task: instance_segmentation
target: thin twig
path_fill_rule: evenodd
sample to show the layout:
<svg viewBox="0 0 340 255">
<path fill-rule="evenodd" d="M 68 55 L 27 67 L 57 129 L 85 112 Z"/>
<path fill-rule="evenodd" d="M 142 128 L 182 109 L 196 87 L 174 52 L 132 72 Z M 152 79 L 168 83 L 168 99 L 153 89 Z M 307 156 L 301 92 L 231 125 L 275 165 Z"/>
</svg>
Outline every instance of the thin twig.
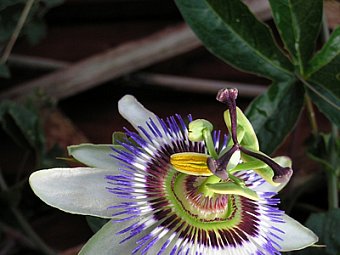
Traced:
<svg viewBox="0 0 340 255">
<path fill-rule="evenodd" d="M 37 234 L 33 229 L 29 223 L 19 209 L 18 209 L 11 205 L 10 209 L 12 213 L 15 217 L 21 227 L 30 239 L 36 246 L 36 247 L 47 255 L 55 255 L 56 253 L 47 246 L 44 242 Z M 0 170 L 0 183 L 2 190 L 8 190 L 8 186 L 6 182 L 3 177 L 1 169 Z"/>
<path fill-rule="evenodd" d="M 21 30 L 25 23 L 32 6 L 33 6 L 35 0 L 28 0 L 23 10 L 13 33 L 9 41 L 4 50 L 4 52 L 0 60 L 0 64 L 4 64 L 7 60 L 17 39 L 21 31 Z"/>
</svg>

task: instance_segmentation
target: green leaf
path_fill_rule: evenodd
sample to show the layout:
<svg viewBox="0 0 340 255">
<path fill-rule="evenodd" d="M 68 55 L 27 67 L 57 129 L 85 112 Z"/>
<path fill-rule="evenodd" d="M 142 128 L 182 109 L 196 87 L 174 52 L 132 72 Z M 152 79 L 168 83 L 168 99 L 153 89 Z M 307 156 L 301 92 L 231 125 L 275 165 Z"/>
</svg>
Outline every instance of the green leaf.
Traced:
<svg viewBox="0 0 340 255">
<path fill-rule="evenodd" d="M 8 67 L 4 64 L 0 64 L 0 78 L 10 78 L 10 72 Z"/>
<path fill-rule="evenodd" d="M 308 84 L 307 89 L 308 94 L 311 98 L 313 102 L 318 108 L 328 119 L 339 127 L 340 127 L 340 98 L 337 96 L 324 86 L 316 83 L 306 83 L 306 85 Z"/>
<path fill-rule="evenodd" d="M 0 123 L 5 131 L 9 134 L 16 143 L 24 147 L 28 145 L 33 148 L 35 148 L 41 153 L 43 153 L 44 148 L 44 138 L 42 129 L 40 124 L 38 115 L 34 110 L 27 107 L 23 105 L 18 104 L 11 101 L 5 101 L 0 104 Z"/>
<path fill-rule="evenodd" d="M 322 21 L 323 0 L 269 0 L 272 9 L 273 17 L 286 48 L 291 54 L 293 60 L 299 67 L 302 74 L 304 73 L 304 69 L 314 50 L 316 40 L 319 34 Z"/>
<path fill-rule="evenodd" d="M 292 65 L 286 57 L 277 46 L 274 40 L 270 29 L 264 24 L 255 18 L 255 17 L 249 10 L 247 6 L 238 0 L 198 0 L 194 1 L 190 0 L 176 0 L 176 3 L 185 20 L 191 27 L 196 34 L 202 41 L 206 48 L 218 57 L 237 68 L 275 80 L 285 80 L 291 76 Z"/>
<path fill-rule="evenodd" d="M 310 80 L 319 84 L 321 84 L 327 89 L 333 93 L 336 97 L 340 98 L 340 47 L 340 27 L 337 27 L 331 35 L 329 39 L 323 47 L 312 59 L 309 63 L 307 75 L 307 81 Z"/>
<path fill-rule="evenodd" d="M 308 155 L 314 160 L 318 162 L 328 169 L 336 169 L 340 164 L 340 137 L 335 137 L 331 134 L 325 134 L 321 133 L 316 136 L 313 136 L 308 142 Z"/>
<path fill-rule="evenodd" d="M 299 117 L 304 101 L 304 91 L 303 86 L 294 79 L 273 83 L 267 92 L 258 97 L 251 103 L 247 109 L 246 114 L 252 124 L 259 141 L 260 146 L 260 150 L 269 155 L 280 145 L 295 125 Z"/>
<path fill-rule="evenodd" d="M 41 39 L 43 39 L 46 33 L 46 26 L 43 22 L 42 20 L 32 20 L 32 21 L 26 24 L 25 25 L 25 30 L 23 34 L 24 35 L 25 35 L 29 43 L 33 45 L 38 43 Z"/>
<path fill-rule="evenodd" d="M 299 252 L 299 254 L 304 255 L 317 255 L 322 254 L 335 255 L 339 255 L 340 247 L 340 237 L 339 233 L 340 225 L 340 208 L 336 209 L 333 209 L 325 213 L 312 214 L 306 222 L 306 226 L 312 230 L 318 235 L 319 239 L 319 244 L 323 244 L 327 247 L 319 248 L 309 248 L 303 251 Z"/>
<path fill-rule="evenodd" d="M 315 56 L 309 63 L 306 86 L 308 87 L 308 93 L 321 112 L 323 112 L 327 118 L 338 126 L 340 126 L 340 50 L 340 27 L 338 27 L 332 34 L 330 38 L 320 51 Z"/>
</svg>

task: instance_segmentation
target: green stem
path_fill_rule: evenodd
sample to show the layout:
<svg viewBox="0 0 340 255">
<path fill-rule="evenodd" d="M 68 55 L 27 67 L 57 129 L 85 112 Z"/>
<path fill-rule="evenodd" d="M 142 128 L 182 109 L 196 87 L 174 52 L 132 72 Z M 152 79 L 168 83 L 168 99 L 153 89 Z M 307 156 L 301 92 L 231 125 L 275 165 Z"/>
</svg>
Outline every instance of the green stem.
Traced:
<svg viewBox="0 0 340 255">
<path fill-rule="evenodd" d="M 331 156 L 331 165 L 332 165 L 334 169 L 328 169 L 327 173 L 328 185 L 328 200 L 329 208 L 339 208 L 339 200 L 338 179 L 338 175 L 340 171 L 340 169 L 339 171 L 340 166 L 337 165 L 337 159 L 338 155 L 335 151 Z M 335 140 L 338 138 L 338 129 L 336 125 L 332 123 L 332 135 Z M 336 145 L 335 144 L 332 151 L 336 150 Z M 336 141 L 333 142 L 336 143 Z"/>
<path fill-rule="evenodd" d="M 24 231 L 32 242 L 36 245 L 37 248 L 45 254 L 48 255 L 55 255 L 56 253 L 47 246 L 43 241 L 36 233 L 23 215 L 20 210 L 12 206 L 11 205 L 10 209 L 15 217 L 20 226 Z M 1 190 L 6 191 L 8 190 L 8 186 L 3 177 L 1 169 L 0 170 L 0 186 Z"/>
<path fill-rule="evenodd" d="M 17 39 L 26 21 L 30 11 L 32 7 L 35 0 L 28 0 L 23 10 L 11 37 L 4 50 L 4 52 L 0 60 L 0 64 L 4 64 L 7 60 Z"/>
<path fill-rule="evenodd" d="M 309 118 L 309 119 L 311 126 L 313 135 L 316 135 L 318 132 L 318 127 L 315 115 L 315 112 L 312 103 L 311 99 L 306 93 L 305 96 L 305 102 L 307 111 Z"/>
<path fill-rule="evenodd" d="M 338 184 L 337 168 L 339 168 L 336 163 L 337 159 L 337 154 L 333 153 L 331 157 L 331 165 L 335 168 L 333 169 L 328 169 L 327 173 L 328 191 L 328 204 L 330 209 L 339 207 Z M 327 20 L 327 18 L 324 11 L 323 15 L 322 30 L 322 37 L 323 43 L 327 42 L 330 36 L 329 28 Z M 338 129 L 336 125 L 332 123 L 332 134 L 335 140 L 338 138 Z"/>
<path fill-rule="evenodd" d="M 337 186 L 337 177 L 334 170 L 330 169 L 327 172 L 328 190 L 328 203 L 329 209 L 331 209 L 338 208 L 339 206 L 338 187 Z"/>
</svg>

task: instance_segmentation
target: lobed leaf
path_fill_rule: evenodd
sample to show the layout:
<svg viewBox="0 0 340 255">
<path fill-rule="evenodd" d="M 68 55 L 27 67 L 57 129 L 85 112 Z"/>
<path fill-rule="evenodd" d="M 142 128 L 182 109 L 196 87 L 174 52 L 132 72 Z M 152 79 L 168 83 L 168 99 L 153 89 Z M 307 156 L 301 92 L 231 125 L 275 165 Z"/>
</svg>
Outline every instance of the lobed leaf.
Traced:
<svg viewBox="0 0 340 255">
<path fill-rule="evenodd" d="M 340 127 L 340 98 L 337 96 L 324 86 L 320 84 L 314 83 L 308 83 L 307 91 L 313 102 L 318 108 L 328 119 L 339 127 Z"/>
<path fill-rule="evenodd" d="M 302 85 L 295 79 L 291 79 L 280 82 L 274 82 L 269 89 L 265 93 L 258 97 L 251 103 L 247 109 L 246 114 L 254 129 L 260 144 L 260 150 L 269 155 L 279 146 L 295 125 L 298 119 L 304 103 L 304 90 Z"/>
<path fill-rule="evenodd" d="M 336 97 L 340 98 L 340 48 L 340 26 L 334 30 L 329 39 L 325 44 L 321 50 L 315 55 L 309 63 L 308 68 L 306 75 L 306 79 L 310 80 L 323 85 L 327 89 L 333 93 Z"/>
<path fill-rule="evenodd" d="M 322 21 L 323 7 L 323 0 L 269 0 L 272 9 L 273 17 L 281 37 L 294 62 L 298 65 L 302 74 L 304 73 L 304 68 L 311 57 L 313 53 L 317 37 L 318 37 Z"/>
<path fill-rule="evenodd" d="M 218 57 L 224 61 L 239 69 L 253 73 L 275 80 L 285 80 L 291 76 L 292 66 L 290 62 L 277 46 L 274 40 L 270 29 L 253 15 L 245 4 L 238 0 L 199 0 L 195 1 L 187 0 L 176 0 L 176 3 L 185 20 L 191 27 L 196 34 L 202 41 L 206 48 Z"/>
</svg>

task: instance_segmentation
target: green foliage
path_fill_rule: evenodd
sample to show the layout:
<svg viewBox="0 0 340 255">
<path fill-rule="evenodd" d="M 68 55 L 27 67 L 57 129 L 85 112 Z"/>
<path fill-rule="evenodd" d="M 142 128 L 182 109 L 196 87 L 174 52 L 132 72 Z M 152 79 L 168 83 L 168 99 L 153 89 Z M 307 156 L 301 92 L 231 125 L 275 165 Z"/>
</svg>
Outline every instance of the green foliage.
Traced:
<svg viewBox="0 0 340 255">
<path fill-rule="evenodd" d="M 37 167 L 50 167 L 58 165 L 60 166 L 61 162 L 57 162 L 55 157 L 61 153 L 59 147 L 53 147 L 51 150 L 47 151 L 45 144 L 45 138 L 39 114 L 39 111 L 33 103 L 19 104 L 12 101 L 4 101 L 0 103 L 0 126 L 14 142 L 24 150 L 27 150 L 36 154 L 37 163 Z"/>
<path fill-rule="evenodd" d="M 334 209 L 324 213 L 312 214 L 306 222 L 306 226 L 313 230 L 318 236 L 319 240 L 318 244 L 323 245 L 319 248 L 313 247 L 309 248 L 302 251 L 298 252 L 299 255 L 338 255 L 340 248 L 340 237 L 339 233 L 340 225 L 340 209 Z"/>
<path fill-rule="evenodd" d="M 40 1 L 35 1 L 31 9 L 23 27 L 20 32 L 20 37 L 26 40 L 31 44 L 35 44 L 41 40 L 45 36 L 46 30 L 46 26 L 43 19 L 44 16 L 49 9 L 61 4 L 64 0 L 38 0 Z M 24 8 L 27 0 L 0 0 L 0 53 L 4 49 L 6 44 L 10 39 L 13 34 Z M 0 64 L 0 78 L 9 78 L 10 76 L 8 69 L 4 64 Z"/>
<path fill-rule="evenodd" d="M 332 172 L 329 174 L 333 174 L 340 177 L 340 138 L 336 137 L 332 134 L 319 134 L 316 136 L 314 136 L 310 139 L 309 144 L 308 155 L 314 160 L 320 163 L 323 167 L 325 169 Z"/>
<path fill-rule="evenodd" d="M 323 47 L 313 58 L 309 63 L 307 73 L 308 89 L 308 93 L 318 107 L 320 111 L 324 113 L 327 118 L 328 118 L 339 127 L 340 125 L 340 49 L 340 27 L 338 27 L 332 34 L 328 41 Z"/>
<path fill-rule="evenodd" d="M 27 20 L 22 30 L 22 35 L 26 37 L 31 43 L 37 42 L 44 35 L 45 29 L 43 17 L 49 9 L 58 5 L 62 3 L 62 0 L 44 0 L 42 1 L 35 1 Z M 12 35 L 27 0 L 4 0 L 0 2 L 0 45 L 6 42 L 10 37 Z"/>
<path fill-rule="evenodd" d="M 5 101 L 0 104 L 0 123 L 2 127 L 13 140 L 19 145 L 24 148 L 25 147 L 36 148 L 39 153 L 43 152 L 43 148 L 44 138 L 40 123 L 39 117 L 35 111 L 24 106 L 10 101 Z"/>
<path fill-rule="evenodd" d="M 340 39 L 339 28 L 335 30 L 330 39 L 318 54 L 313 53 L 322 22 L 323 0 L 278 0 L 270 0 L 274 20 L 289 57 L 277 46 L 271 30 L 268 26 L 256 19 L 243 2 L 239 0 L 224 1 L 220 0 L 176 0 L 177 5 L 185 20 L 201 40 L 208 50 L 224 61 L 241 70 L 269 78 L 274 82 L 267 91 L 252 102 L 246 112 L 258 136 L 262 151 L 272 153 L 282 142 L 295 126 L 304 104 L 304 96 L 308 95 L 319 109 L 331 121 L 339 126 L 340 120 L 340 102 L 339 98 L 340 82 L 339 65 Z"/>
<path fill-rule="evenodd" d="M 246 113 L 249 119 L 253 125 L 256 133 L 259 139 L 260 149 L 267 154 L 269 154 L 275 150 L 289 133 L 296 124 L 296 121 L 300 114 L 304 101 L 304 90 L 300 83 L 295 79 L 273 83 L 266 93 L 256 98 L 249 106 Z"/>
<path fill-rule="evenodd" d="M 14 147 L 17 152 L 17 161 L 10 163 L 11 169 L 6 169 L 0 164 L 0 205 L 1 209 L 0 216 L 0 233 L 8 231 L 22 235 L 35 245 L 46 254 L 53 254 L 40 240 L 31 228 L 27 218 L 38 210 L 35 203 L 30 200 L 28 204 L 26 199 L 32 199 L 32 193 L 27 192 L 28 180 L 27 174 L 24 169 L 28 168 L 28 159 L 35 159 L 35 165 L 30 164 L 29 168 L 37 168 L 61 166 L 64 163 L 56 160 L 56 155 L 61 155 L 61 150 L 56 146 L 47 152 L 45 144 L 45 139 L 43 129 L 40 121 L 39 110 L 37 106 L 37 102 L 29 102 L 25 104 L 21 104 L 10 101 L 2 101 L 0 104 L 0 131 L 6 133 L 15 143 Z M 10 177 L 4 174 L 9 173 Z M 36 254 L 39 251 L 35 250 Z M 6 243 L 7 237 L 4 241 Z"/>
<path fill-rule="evenodd" d="M 176 2 L 182 14 L 187 22 L 209 50 L 218 57 L 237 68 L 263 76 L 275 80 L 283 80 L 289 78 L 292 67 L 285 55 L 280 51 L 275 42 L 269 28 L 261 22 L 257 20 L 245 5 L 241 1 L 237 0 L 223 1 L 225 0 L 201 0 L 197 1 L 185 0 L 177 0 Z"/>
<path fill-rule="evenodd" d="M 9 78 L 10 76 L 10 72 L 8 68 L 5 64 L 0 64 L 0 78 Z"/>
<path fill-rule="evenodd" d="M 303 73 L 304 68 L 313 53 L 316 39 L 318 36 L 322 19 L 322 7 L 323 3 L 322 1 L 308 0 L 269 0 L 273 13 L 273 17 L 286 48 L 289 52 L 294 64 L 298 67 L 301 73 Z"/>
</svg>

